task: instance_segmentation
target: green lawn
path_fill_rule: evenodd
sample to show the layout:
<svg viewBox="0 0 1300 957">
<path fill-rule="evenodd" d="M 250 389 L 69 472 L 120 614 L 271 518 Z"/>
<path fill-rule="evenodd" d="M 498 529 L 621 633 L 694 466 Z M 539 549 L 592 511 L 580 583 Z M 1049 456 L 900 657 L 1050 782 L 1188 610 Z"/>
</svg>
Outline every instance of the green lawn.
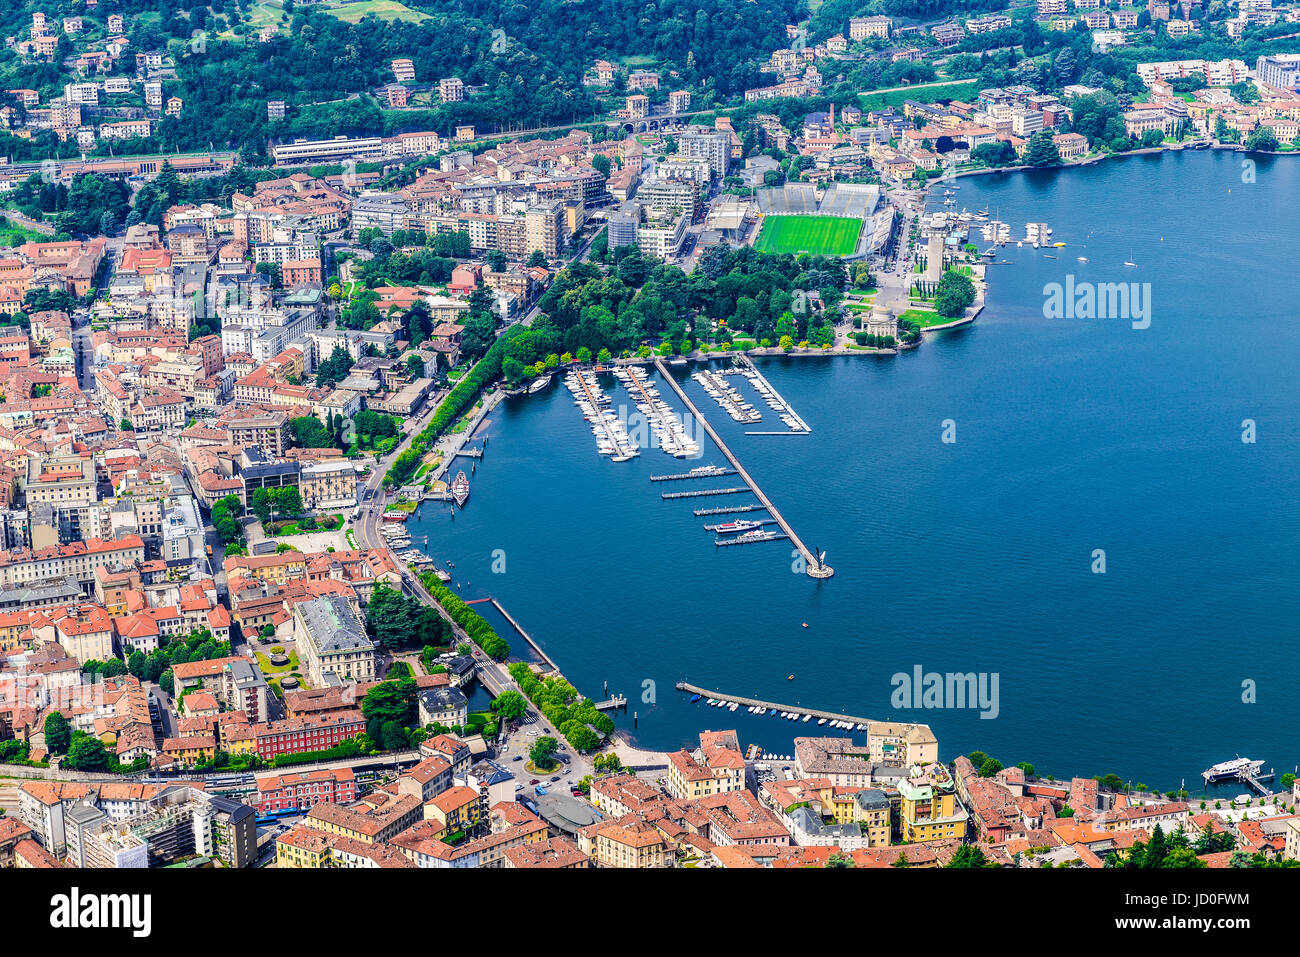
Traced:
<svg viewBox="0 0 1300 957">
<path fill-rule="evenodd" d="M 808 253 L 818 255 L 848 255 L 854 252 L 862 226 L 861 219 L 810 215 L 772 215 L 765 218 L 755 246 L 759 251 L 774 253 Z"/>
<path fill-rule="evenodd" d="M 345 22 L 356 23 L 369 14 L 373 14 L 381 19 L 417 22 L 429 18 L 428 14 L 416 12 L 396 0 L 362 0 L 362 2 L 343 4 L 335 2 L 328 2 L 321 5 L 323 11 Z"/>
<path fill-rule="evenodd" d="M 933 311 L 911 308 L 899 314 L 898 319 L 914 321 L 924 328 L 936 325 L 942 325 L 956 321 L 962 317 L 945 317 Z"/>
<path fill-rule="evenodd" d="M 907 99 L 914 99 L 926 102 L 958 100 L 966 101 L 979 91 L 980 85 L 979 80 L 963 80 L 945 84 L 929 85 L 918 85 L 918 88 L 898 90 L 884 93 L 864 93 L 859 96 L 860 107 L 863 111 L 878 110 L 891 106 L 901 106 Z"/>
</svg>

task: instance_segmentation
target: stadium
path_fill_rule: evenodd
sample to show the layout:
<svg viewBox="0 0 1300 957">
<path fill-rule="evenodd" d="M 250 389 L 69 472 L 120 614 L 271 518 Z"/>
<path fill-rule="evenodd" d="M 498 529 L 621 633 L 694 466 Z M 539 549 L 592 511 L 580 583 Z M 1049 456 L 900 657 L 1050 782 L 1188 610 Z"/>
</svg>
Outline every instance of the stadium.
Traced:
<svg viewBox="0 0 1300 957">
<path fill-rule="evenodd" d="M 759 211 L 759 229 L 754 245 L 761 252 L 827 255 L 855 258 L 867 256 L 881 246 L 889 234 L 889 216 L 876 215 L 882 199 L 879 188 L 873 185 L 832 183 L 819 191 L 813 184 L 791 183 L 782 187 L 761 189 L 755 193 Z"/>
</svg>

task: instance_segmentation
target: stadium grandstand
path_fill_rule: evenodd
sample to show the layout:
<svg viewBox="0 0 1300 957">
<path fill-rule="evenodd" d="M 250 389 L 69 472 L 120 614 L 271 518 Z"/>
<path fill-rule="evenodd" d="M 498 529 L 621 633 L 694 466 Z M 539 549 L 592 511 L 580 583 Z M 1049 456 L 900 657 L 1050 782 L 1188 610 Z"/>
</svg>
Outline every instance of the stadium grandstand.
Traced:
<svg viewBox="0 0 1300 957">
<path fill-rule="evenodd" d="M 831 183 L 820 190 L 811 183 L 788 183 L 783 186 L 756 190 L 755 197 L 763 224 L 756 245 L 760 250 L 776 252 L 811 252 L 856 258 L 870 254 L 888 235 L 888 217 L 875 215 L 882 199 L 880 189 L 876 185 Z M 846 222 L 830 222 L 833 220 L 857 222 L 856 231 Z M 789 217 L 809 217 L 807 224 Z"/>
</svg>

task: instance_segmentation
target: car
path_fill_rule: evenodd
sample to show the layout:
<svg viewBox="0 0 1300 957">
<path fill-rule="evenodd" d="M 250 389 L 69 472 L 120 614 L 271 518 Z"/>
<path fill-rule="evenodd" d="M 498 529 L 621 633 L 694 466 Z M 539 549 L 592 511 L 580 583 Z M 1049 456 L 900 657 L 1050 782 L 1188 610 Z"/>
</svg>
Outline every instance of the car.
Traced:
<svg viewBox="0 0 1300 957">
<path fill-rule="evenodd" d="M 551 782 L 557 782 L 560 780 L 560 776 L 556 775 L 551 778 Z"/>
<path fill-rule="evenodd" d="M 514 790 L 517 792 L 524 790 L 525 785 L 521 784 L 517 784 Z"/>
<path fill-rule="evenodd" d="M 513 759 L 513 761 L 521 761 L 523 760 L 523 756 L 521 755 L 516 755 Z"/>
<path fill-rule="evenodd" d="M 562 774 L 567 776 L 567 775 L 571 774 L 571 769 L 565 769 L 562 773 Z"/>
<path fill-rule="evenodd" d="M 536 737 L 539 733 L 536 729 L 531 729 L 526 733 L 530 736 Z"/>
<path fill-rule="evenodd" d="M 539 779 L 533 779 L 529 781 L 529 784 L 535 786 L 539 784 L 540 783 Z"/>
</svg>

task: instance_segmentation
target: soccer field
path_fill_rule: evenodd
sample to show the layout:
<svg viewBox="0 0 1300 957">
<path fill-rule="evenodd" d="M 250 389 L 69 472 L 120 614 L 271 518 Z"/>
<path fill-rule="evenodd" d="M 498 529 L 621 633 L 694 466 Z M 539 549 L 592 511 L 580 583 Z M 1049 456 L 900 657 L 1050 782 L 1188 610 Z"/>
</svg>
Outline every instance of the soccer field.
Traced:
<svg viewBox="0 0 1300 957">
<path fill-rule="evenodd" d="M 861 219 L 811 215 L 770 215 L 765 218 L 755 245 L 758 251 L 776 253 L 808 253 L 816 255 L 849 255 L 854 252 L 862 226 Z"/>
</svg>

